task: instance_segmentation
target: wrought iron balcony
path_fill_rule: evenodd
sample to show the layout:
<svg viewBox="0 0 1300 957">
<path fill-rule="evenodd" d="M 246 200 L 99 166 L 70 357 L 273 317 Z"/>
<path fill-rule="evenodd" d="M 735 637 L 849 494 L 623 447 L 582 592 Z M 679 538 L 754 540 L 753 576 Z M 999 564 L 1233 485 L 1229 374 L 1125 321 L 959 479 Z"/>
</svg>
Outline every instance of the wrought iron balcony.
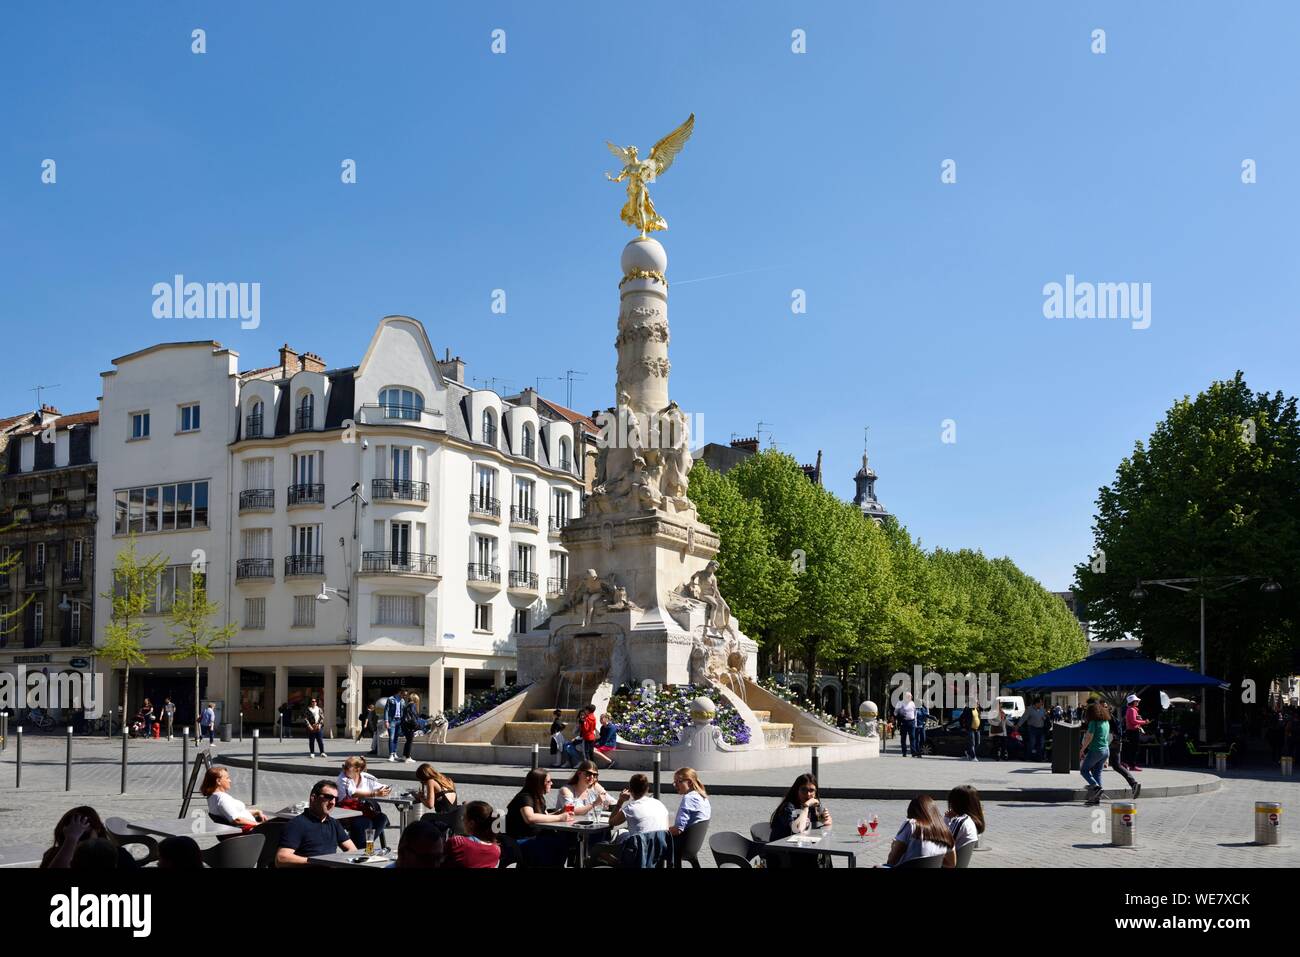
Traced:
<svg viewBox="0 0 1300 957">
<path fill-rule="evenodd" d="M 270 510 L 274 508 L 275 495 L 273 489 L 249 489 L 241 492 L 239 498 L 239 508 L 240 512 L 254 510 Z"/>
<path fill-rule="evenodd" d="M 570 459 L 566 458 L 561 458 L 559 461 L 559 468 L 565 472 L 571 471 L 572 463 Z"/>
<path fill-rule="evenodd" d="M 500 584 L 500 571 L 499 566 L 479 563 L 469 563 L 467 575 L 469 582 L 488 582 Z"/>
<path fill-rule="evenodd" d="M 385 418 L 415 421 L 420 421 L 422 414 L 422 409 L 410 404 L 389 403 L 380 405 Z"/>
<path fill-rule="evenodd" d="M 538 510 L 534 508 L 524 506 L 512 505 L 511 510 L 511 522 L 529 525 L 537 528 L 538 522 Z"/>
<path fill-rule="evenodd" d="M 521 588 L 536 591 L 538 588 L 539 577 L 536 573 L 517 571 L 513 570 L 509 572 L 509 588 Z"/>
<path fill-rule="evenodd" d="M 308 504 L 324 504 L 324 484 L 304 484 L 292 485 L 288 487 L 288 497 L 287 502 L 289 506 Z"/>
<path fill-rule="evenodd" d="M 361 574 L 433 575 L 437 575 L 437 559 L 434 555 L 404 551 L 363 551 Z"/>
<path fill-rule="evenodd" d="M 563 595 L 565 593 L 566 583 L 565 579 L 561 577 L 548 577 L 547 582 L 547 596 Z"/>
<path fill-rule="evenodd" d="M 428 482 L 413 481 L 406 479 L 373 479 L 372 484 L 372 498 L 378 500 L 386 500 L 397 499 L 424 502 L 428 502 L 429 488 Z"/>
<path fill-rule="evenodd" d="M 549 518 L 549 527 L 551 531 L 558 532 L 573 521 L 572 517 L 565 515 L 560 516 L 552 515 Z"/>
<path fill-rule="evenodd" d="M 470 514 L 488 517 L 500 519 L 500 501 L 496 498 L 471 494 L 470 499 Z"/>
<path fill-rule="evenodd" d="M 258 438 L 263 437 L 263 414 L 249 414 L 245 420 L 245 429 L 244 438 Z"/>
<path fill-rule="evenodd" d="M 236 580 L 259 579 L 274 579 L 274 559 L 238 559 L 236 563 Z"/>
<path fill-rule="evenodd" d="M 285 577 L 302 576 L 324 576 L 324 555 L 292 555 L 285 558 Z"/>
<path fill-rule="evenodd" d="M 62 583 L 66 585 L 81 584 L 83 581 L 83 567 L 81 562 L 70 562 L 62 564 Z"/>
<path fill-rule="evenodd" d="M 25 588 L 30 589 L 42 588 L 45 587 L 45 573 L 46 569 L 45 565 L 25 565 Z"/>
<path fill-rule="evenodd" d="M 311 431 L 314 427 L 314 408 L 303 408 L 301 407 L 296 410 L 295 421 L 295 431 Z"/>
</svg>

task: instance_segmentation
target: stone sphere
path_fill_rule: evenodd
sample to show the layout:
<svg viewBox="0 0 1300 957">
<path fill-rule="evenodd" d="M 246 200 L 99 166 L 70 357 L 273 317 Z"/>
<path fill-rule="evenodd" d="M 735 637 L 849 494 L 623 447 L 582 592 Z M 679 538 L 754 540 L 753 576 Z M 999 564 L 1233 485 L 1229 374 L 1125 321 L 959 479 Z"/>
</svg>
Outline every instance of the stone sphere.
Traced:
<svg viewBox="0 0 1300 957">
<path fill-rule="evenodd" d="M 874 720 L 878 718 L 878 709 L 876 703 L 868 700 L 861 703 L 859 707 L 859 716 L 864 720 Z"/>
<path fill-rule="evenodd" d="M 716 714 L 716 707 L 713 701 L 704 695 L 690 701 L 689 708 L 690 716 L 693 721 L 700 724 L 706 724 L 712 721 Z"/>
<path fill-rule="evenodd" d="M 664 247 L 657 241 L 651 238 L 633 240 L 626 245 L 621 256 L 621 265 L 625 276 L 637 269 L 660 273 L 666 275 L 667 265 L 667 256 Z"/>
</svg>

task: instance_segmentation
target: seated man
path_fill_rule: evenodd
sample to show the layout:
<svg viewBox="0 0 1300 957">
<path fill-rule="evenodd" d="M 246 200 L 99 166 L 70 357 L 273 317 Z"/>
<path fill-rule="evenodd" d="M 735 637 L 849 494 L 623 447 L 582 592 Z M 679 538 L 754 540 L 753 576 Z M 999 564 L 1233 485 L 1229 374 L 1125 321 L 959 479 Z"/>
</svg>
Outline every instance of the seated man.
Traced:
<svg viewBox="0 0 1300 957">
<path fill-rule="evenodd" d="M 613 841 L 599 845 L 593 851 L 594 857 L 601 862 L 616 865 L 621 861 L 621 842 L 632 836 L 658 831 L 669 832 L 670 816 L 665 804 L 649 795 L 650 782 L 646 775 L 638 773 L 630 777 L 628 789 L 623 791 L 609 819 L 610 828 L 626 823 L 626 830 L 617 835 Z"/>
<path fill-rule="evenodd" d="M 310 857 L 329 854 L 341 850 L 354 853 L 356 847 L 341 824 L 332 818 L 330 812 L 334 809 L 338 796 L 338 788 L 333 780 L 319 780 L 312 789 L 307 810 L 287 823 L 281 835 L 275 861 L 277 867 L 308 866 Z"/>
</svg>

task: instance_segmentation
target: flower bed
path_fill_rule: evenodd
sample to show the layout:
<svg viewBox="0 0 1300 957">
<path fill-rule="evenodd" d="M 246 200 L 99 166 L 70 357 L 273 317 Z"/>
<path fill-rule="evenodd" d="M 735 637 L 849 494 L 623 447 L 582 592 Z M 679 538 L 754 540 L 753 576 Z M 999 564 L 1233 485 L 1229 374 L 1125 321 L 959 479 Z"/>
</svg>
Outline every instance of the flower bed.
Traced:
<svg viewBox="0 0 1300 957">
<path fill-rule="evenodd" d="M 510 685 L 500 688 L 493 688 L 468 697 L 462 707 L 455 711 L 444 711 L 450 729 L 465 724 L 480 717 L 527 689 L 528 685 Z"/>
<path fill-rule="evenodd" d="M 821 722 L 846 733 L 857 734 L 856 726 L 852 723 L 842 728 L 838 727 L 836 717 L 819 709 L 792 689 L 769 677 L 761 680 L 759 684 L 764 689 Z"/>
<path fill-rule="evenodd" d="M 666 686 L 651 694 L 640 691 L 610 699 L 609 714 L 622 740 L 640 744 L 669 746 L 678 742 L 691 722 L 689 703 L 702 694 L 715 702 L 716 712 L 712 724 L 721 728 L 723 740 L 728 744 L 741 745 L 750 743 L 750 730 L 739 713 L 710 687 L 688 685 Z"/>
</svg>

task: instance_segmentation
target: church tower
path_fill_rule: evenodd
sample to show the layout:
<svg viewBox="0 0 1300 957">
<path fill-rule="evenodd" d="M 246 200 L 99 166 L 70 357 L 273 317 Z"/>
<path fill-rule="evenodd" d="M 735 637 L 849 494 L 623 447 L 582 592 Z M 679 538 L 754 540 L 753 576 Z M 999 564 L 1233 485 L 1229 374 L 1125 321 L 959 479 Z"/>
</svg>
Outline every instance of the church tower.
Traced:
<svg viewBox="0 0 1300 957">
<path fill-rule="evenodd" d="M 859 507 L 863 514 L 872 519 L 878 524 L 882 524 L 885 517 L 889 514 L 882 504 L 876 499 L 875 486 L 878 474 L 869 466 L 867 453 L 865 449 L 862 458 L 862 466 L 855 476 L 856 491 L 853 503 Z"/>
</svg>

